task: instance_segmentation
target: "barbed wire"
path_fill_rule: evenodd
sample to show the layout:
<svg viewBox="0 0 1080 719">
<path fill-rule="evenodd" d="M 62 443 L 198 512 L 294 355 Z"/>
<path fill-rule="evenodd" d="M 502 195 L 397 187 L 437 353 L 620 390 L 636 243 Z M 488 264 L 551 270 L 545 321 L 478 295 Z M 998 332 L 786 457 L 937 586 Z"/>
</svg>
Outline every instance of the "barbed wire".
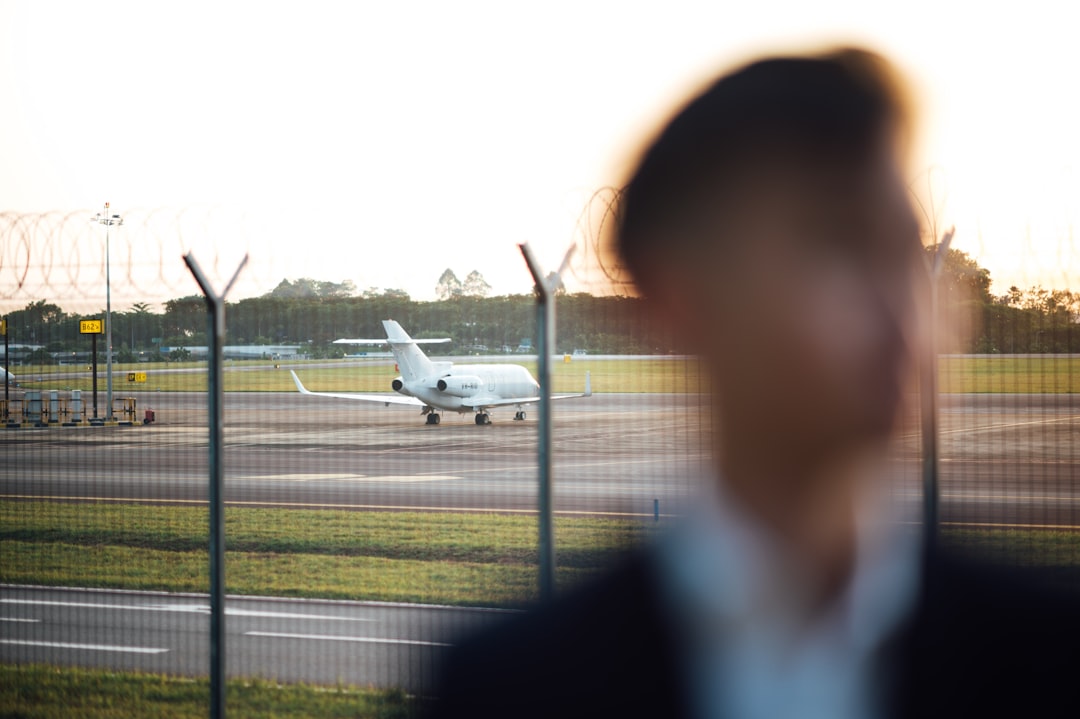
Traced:
<svg viewBox="0 0 1080 719">
<path fill-rule="evenodd" d="M 957 225 L 959 239 L 952 247 L 962 250 L 982 266 L 989 268 L 998 294 L 1005 293 L 1012 284 L 1027 289 L 1041 286 L 1056 289 L 1077 288 L 1080 271 L 1080 248 L 1076 244 L 1075 219 L 1067 210 L 1049 227 L 1039 227 L 1037 239 L 1031 220 L 1021 227 L 1009 227 L 1007 237 L 999 230 L 992 241 L 987 240 L 982 223 L 977 214 L 958 217 L 949 204 L 950 197 L 948 177 L 943 168 L 935 165 L 920 172 L 908 184 L 911 201 L 919 218 L 922 241 L 926 245 L 937 244 L 947 226 Z M 618 226 L 623 189 L 604 186 L 593 193 L 584 204 L 575 224 L 574 238 L 579 250 L 569 272 L 579 284 L 596 293 L 636 294 L 633 279 L 615 249 L 615 236 Z"/>
<path fill-rule="evenodd" d="M 574 240 L 579 249 L 569 269 L 572 277 L 581 285 L 598 294 L 635 294 L 636 290 L 629 272 L 622 262 L 615 248 L 614 239 L 618 228 L 620 207 L 623 191 L 619 188 L 608 186 L 596 190 L 585 203 L 575 223 Z"/>
<path fill-rule="evenodd" d="M 123 212 L 123 225 L 109 227 L 109 282 L 114 301 L 158 301 L 195 292 L 195 288 L 180 259 L 190 249 L 198 252 L 211 272 L 218 275 L 218 264 L 233 265 L 232 250 L 247 248 L 247 233 L 244 215 L 219 207 L 188 207 L 184 208 L 135 209 Z M 28 301 L 59 299 L 70 305 L 96 306 L 104 303 L 106 279 L 106 228 L 92 221 L 95 211 L 87 209 L 34 213 L 0 212 L 0 303 L 11 308 Z"/>
</svg>

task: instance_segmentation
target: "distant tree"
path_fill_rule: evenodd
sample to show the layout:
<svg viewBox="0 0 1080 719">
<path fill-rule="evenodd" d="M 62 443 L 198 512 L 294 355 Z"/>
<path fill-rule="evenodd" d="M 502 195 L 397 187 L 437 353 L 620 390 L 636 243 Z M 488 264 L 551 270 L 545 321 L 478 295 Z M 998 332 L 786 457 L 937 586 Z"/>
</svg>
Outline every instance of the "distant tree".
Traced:
<svg viewBox="0 0 1080 719">
<path fill-rule="evenodd" d="M 39 365 L 51 365 L 56 364 L 56 360 L 52 356 L 45 348 L 39 347 L 26 355 L 25 360 L 28 364 Z"/>
<path fill-rule="evenodd" d="M 463 293 L 463 287 L 461 282 L 450 268 L 446 268 L 440 277 L 436 286 L 436 294 L 439 300 L 445 300 L 461 296 Z"/>
<path fill-rule="evenodd" d="M 184 297 L 165 302 L 165 311 L 163 319 L 164 335 L 190 337 L 196 333 L 205 330 L 207 324 L 205 299 L 197 294 Z"/>
<path fill-rule="evenodd" d="M 349 297 L 355 295 L 357 289 L 354 282 L 350 280 L 344 280 L 339 283 L 315 280 L 310 278 L 301 278 L 294 281 L 283 279 L 276 288 L 264 296 L 268 297 L 286 299 L 313 298 L 332 298 Z"/>
<path fill-rule="evenodd" d="M 65 319 L 66 315 L 59 306 L 48 302 L 44 300 L 40 300 L 35 302 L 31 302 L 22 312 L 26 321 L 31 324 L 38 324 L 45 325 L 58 323 Z"/>
<path fill-rule="evenodd" d="M 405 290 L 393 288 L 388 288 L 382 289 L 375 287 L 370 287 L 362 292 L 362 297 L 366 299 L 390 299 L 411 300 L 410 295 Z"/>
<path fill-rule="evenodd" d="M 478 271 L 474 270 L 467 275 L 462 287 L 461 294 L 465 296 L 482 298 L 487 297 L 491 290 L 490 286 Z"/>
<path fill-rule="evenodd" d="M 186 361 L 190 359 L 191 355 L 190 351 L 182 347 L 178 347 L 171 350 L 168 355 L 168 359 L 172 361 Z"/>
<path fill-rule="evenodd" d="M 355 283 L 351 280 L 346 279 L 339 283 L 327 282 L 323 281 L 317 283 L 317 296 L 321 298 L 335 298 L 350 297 L 355 295 L 357 291 Z"/>
<path fill-rule="evenodd" d="M 991 274 L 964 251 L 950 248 L 945 256 L 938 280 L 938 350 L 945 353 L 959 353 L 970 352 L 988 344 L 984 339 L 986 315 L 984 308 L 995 301 L 990 292 Z M 929 257 L 933 258 L 938 250 L 936 245 L 925 247 Z"/>
<path fill-rule="evenodd" d="M 134 304 L 129 312 L 120 314 L 119 318 L 127 325 L 127 333 L 120 332 L 121 336 L 127 336 L 130 341 L 130 346 L 132 350 L 140 346 L 148 346 L 154 336 L 160 335 L 161 328 L 160 321 L 162 317 L 151 312 L 150 305 L 144 302 L 139 302 Z"/>
<path fill-rule="evenodd" d="M 977 261 L 961 250 L 949 249 L 944 261 L 940 277 L 939 291 L 941 299 L 948 302 L 972 302 L 979 304 L 992 302 L 994 298 L 990 294 L 991 277 L 988 270 L 978 265 Z M 935 253 L 937 245 L 926 248 L 928 252 Z"/>
</svg>

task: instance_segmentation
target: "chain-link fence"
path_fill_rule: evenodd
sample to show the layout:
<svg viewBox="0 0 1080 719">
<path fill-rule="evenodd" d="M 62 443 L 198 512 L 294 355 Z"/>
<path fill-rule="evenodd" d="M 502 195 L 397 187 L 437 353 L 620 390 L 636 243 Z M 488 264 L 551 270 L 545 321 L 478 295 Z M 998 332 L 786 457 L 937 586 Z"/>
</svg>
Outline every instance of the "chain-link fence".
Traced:
<svg viewBox="0 0 1080 719">
<path fill-rule="evenodd" d="M 227 305 L 224 368 L 226 667 L 230 677 L 338 687 L 335 702 L 398 701 L 392 690 L 422 692 L 431 687 L 435 661 L 456 638 L 538 598 L 536 414 L 531 374 L 536 374 L 534 298 L 529 294 L 502 297 L 456 296 L 441 302 L 417 302 L 393 292 L 357 296 L 338 283 L 289 281 L 287 294 L 256 246 L 222 239 L 245 234 L 222 213 L 123 213 L 123 230 L 112 230 L 107 268 L 104 231 L 81 212 L 1 216 L 0 278 L 11 379 L 3 409 L 2 514 L 2 662 L 20 668 L 13 684 L 27 688 L 43 667 L 84 669 L 93 682 L 118 669 L 134 683 L 148 673 L 205 678 L 209 663 L 207 310 L 180 258 L 192 246 L 211 266 L 211 283 L 224 286 L 238 248 L 252 251 L 253 278 L 242 276 Z M 678 512 L 706 457 L 697 366 L 645 327 L 638 299 L 561 293 L 552 389 L 558 399 L 554 411 L 556 582 L 563 589 L 591 577 Z M 421 362 L 458 368 L 466 384 L 444 404 L 395 404 Z M 106 354 L 112 346 L 115 421 L 105 405 Z M 448 338 L 450 343 L 386 344 L 399 331 L 422 341 Z M 478 405 L 463 391 L 478 383 L 492 396 Z M 111 317 L 105 317 L 106 277 L 110 279 Z M 392 693 L 370 695 L 354 688 L 372 686 Z M 245 693 L 233 685 L 230 703 Z"/>
<path fill-rule="evenodd" d="M 102 378 L 109 341 L 81 324 L 103 319 L 106 274 L 101 228 L 87 222 L 92 212 L 0 215 L 0 307 L 6 322 L 8 378 L 0 475 L 1 662 L 23 688 L 52 675 L 40 667 L 82 667 L 93 691 L 107 692 L 101 671 L 204 677 L 208 667 L 208 579 L 206 314 L 180 256 L 193 245 L 217 282 L 228 276 L 245 250 L 252 253 L 252 269 L 229 297 L 224 371 L 227 670 L 231 677 L 323 686 L 311 703 L 405 702 L 397 693 L 367 694 L 354 687 L 428 689 L 438 657 L 457 637 L 537 598 L 536 432 L 530 405 L 397 405 L 417 361 L 470 366 L 464 381 L 487 384 L 502 364 L 536 372 L 532 296 L 463 296 L 423 303 L 390 292 L 359 297 L 331 283 L 275 296 L 282 259 L 264 264 L 237 216 L 191 211 L 127 213 L 110 250 L 115 423 L 107 420 Z M 962 227 L 943 270 L 940 294 L 940 506 L 944 540 L 1016 565 L 1052 570 L 1060 581 L 1076 582 L 1078 392 L 1077 299 L 1033 271 L 1030 287 L 993 285 L 991 249 L 966 241 Z M 593 394 L 557 402 L 554 412 L 556 578 L 560 588 L 584 581 L 681 512 L 709 463 L 709 412 L 697 363 L 645 322 L 640 301 L 629 296 L 560 294 L 553 381 L 555 394 Z M 581 247 L 571 273 L 584 285 L 623 277 L 596 253 L 616 197 L 602 192 L 582 217 Z M 919 506 L 920 431 L 913 421 L 898 442 L 896 504 Z M 390 317 L 421 344 L 387 345 Z M 207 687 L 191 690 L 205 703 Z"/>
</svg>

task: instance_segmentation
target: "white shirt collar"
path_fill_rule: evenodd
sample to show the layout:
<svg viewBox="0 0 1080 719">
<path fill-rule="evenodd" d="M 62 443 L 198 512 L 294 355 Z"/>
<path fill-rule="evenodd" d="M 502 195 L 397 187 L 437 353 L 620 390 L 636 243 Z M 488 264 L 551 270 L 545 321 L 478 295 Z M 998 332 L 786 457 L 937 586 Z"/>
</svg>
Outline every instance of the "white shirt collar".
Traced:
<svg viewBox="0 0 1080 719">
<path fill-rule="evenodd" d="M 739 715 L 758 705 L 780 713 L 784 705 L 770 702 L 770 693 L 783 693 L 793 685 L 818 687 L 808 693 L 824 697 L 820 715 L 845 714 L 843 707 L 861 705 L 874 695 L 868 661 L 912 610 L 918 592 L 920 545 L 919 533 L 889 517 L 885 504 L 868 501 L 858 516 L 855 568 L 847 585 L 829 608 L 807 626 L 800 610 L 806 605 L 797 565 L 765 528 L 736 508 L 714 481 L 680 527 L 663 540 L 659 550 L 676 624 L 683 627 L 691 662 L 697 665 L 697 693 L 704 707 L 720 702 Z M 815 716 L 812 707 L 796 703 L 796 715 Z M 728 679 L 721 695 L 715 685 Z"/>
</svg>

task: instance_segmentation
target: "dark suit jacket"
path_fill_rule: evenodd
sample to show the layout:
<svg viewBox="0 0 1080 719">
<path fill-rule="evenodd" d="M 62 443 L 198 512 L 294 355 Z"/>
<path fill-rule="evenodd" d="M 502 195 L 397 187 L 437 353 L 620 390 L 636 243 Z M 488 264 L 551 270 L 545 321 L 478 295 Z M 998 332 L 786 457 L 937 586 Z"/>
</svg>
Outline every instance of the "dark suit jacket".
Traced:
<svg viewBox="0 0 1080 719">
<path fill-rule="evenodd" d="M 687 673 L 680 664 L 684 660 L 658 592 L 658 575 L 649 554 L 639 553 L 604 579 L 546 607 L 516 618 L 465 643 L 448 657 L 438 698 L 429 707 L 437 717 L 684 717 L 689 715 Z M 880 663 L 883 706 L 892 717 L 1080 716 L 1080 605 L 1060 593 L 1034 588 L 1029 578 L 1019 579 L 1005 570 L 984 568 L 970 561 L 937 555 L 924 562 L 922 594 L 909 620 L 883 650 Z"/>
</svg>

